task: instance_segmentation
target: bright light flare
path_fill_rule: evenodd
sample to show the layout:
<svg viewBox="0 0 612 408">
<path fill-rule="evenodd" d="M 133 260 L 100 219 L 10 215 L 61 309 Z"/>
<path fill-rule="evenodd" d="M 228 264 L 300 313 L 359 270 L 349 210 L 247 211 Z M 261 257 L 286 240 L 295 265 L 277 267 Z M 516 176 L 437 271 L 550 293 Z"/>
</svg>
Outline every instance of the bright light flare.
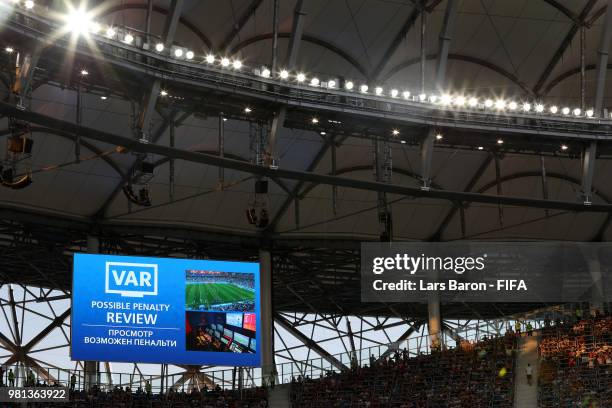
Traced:
<svg viewBox="0 0 612 408">
<path fill-rule="evenodd" d="M 78 8 L 72 8 L 65 17 L 66 30 L 76 35 L 80 35 L 87 34 L 92 27 L 93 26 L 93 22 L 90 14 L 86 12 L 82 6 Z"/>
</svg>

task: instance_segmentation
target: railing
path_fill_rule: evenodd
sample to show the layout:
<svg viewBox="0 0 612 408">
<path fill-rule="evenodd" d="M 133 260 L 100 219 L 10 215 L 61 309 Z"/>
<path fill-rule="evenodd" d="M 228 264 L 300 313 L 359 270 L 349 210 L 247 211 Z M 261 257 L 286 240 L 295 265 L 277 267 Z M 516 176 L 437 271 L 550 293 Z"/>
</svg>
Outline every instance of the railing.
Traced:
<svg viewBox="0 0 612 408">
<path fill-rule="evenodd" d="M 450 125 L 463 128 L 536 134 L 590 139 L 612 139 L 610 128 L 612 121 L 605 119 L 535 113 L 503 112 L 484 108 L 483 104 L 473 108 L 450 107 L 419 100 L 417 95 L 407 99 L 397 98 L 304 85 L 282 80 L 267 78 L 252 73 L 220 68 L 209 64 L 179 60 L 104 37 L 95 35 L 96 51 L 92 51 L 83 39 L 78 42 L 75 52 L 84 57 L 94 59 L 103 59 L 119 68 L 140 72 L 164 80 L 191 87 L 200 87 L 287 104 L 304 109 L 319 109 L 354 114 L 375 119 L 387 119 L 395 121 L 440 126 Z M 65 50 L 72 49 L 66 36 L 58 38 L 51 35 L 62 29 L 55 22 L 25 10 L 15 10 L 4 23 L 12 31 L 36 41 L 46 42 L 49 47 L 61 47 Z"/>
<path fill-rule="evenodd" d="M 109 390 L 116 386 L 124 387 L 128 386 L 134 391 L 140 387 L 144 389 L 146 381 L 150 382 L 153 392 L 157 393 L 171 389 L 188 391 L 193 387 L 200 388 L 205 385 L 210 388 L 213 384 L 225 389 L 234 389 L 255 387 L 263 385 L 262 368 L 237 367 L 217 370 L 187 373 L 157 374 L 141 374 L 136 367 L 132 373 L 101 372 L 93 379 L 89 379 L 88 383 L 96 383 L 103 389 Z M 504 335 L 508 328 L 513 328 L 517 318 L 522 322 L 524 328 L 528 322 L 536 329 L 543 327 L 545 315 L 552 320 L 558 317 L 565 319 L 574 312 L 558 307 L 534 312 L 527 316 L 487 321 L 478 321 L 473 324 L 458 321 L 452 337 L 447 333 L 442 334 L 443 347 L 453 347 L 453 337 L 474 342 L 487 337 L 498 337 Z M 372 358 L 376 360 L 392 355 L 394 351 L 404 349 L 412 356 L 431 353 L 428 331 L 424 330 L 401 342 L 382 345 L 359 349 L 354 352 L 340 353 L 332 356 L 346 367 L 369 365 Z M 19 365 L 5 367 L 3 383 L 8 383 L 8 371 L 12 368 L 15 379 L 15 385 L 25 385 L 28 371 L 32 369 L 36 381 L 45 382 L 50 385 L 54 383 L 70 386 L 70 379 L 73 373 L 76 377 L 75 389 L 84 389 L 86 378 L 84 370 L 73 370 L 54 367 L 28 367 Z M 340 372 L 339 368 L 323 357 L 301 361 L 295 361 L 276 364 L 277 383 L 289 383 L 294 378 L 303 377 L 318 378 L 329 372 Z M 444 321 L 448 324 L 454 322 Z"/>
</svg>

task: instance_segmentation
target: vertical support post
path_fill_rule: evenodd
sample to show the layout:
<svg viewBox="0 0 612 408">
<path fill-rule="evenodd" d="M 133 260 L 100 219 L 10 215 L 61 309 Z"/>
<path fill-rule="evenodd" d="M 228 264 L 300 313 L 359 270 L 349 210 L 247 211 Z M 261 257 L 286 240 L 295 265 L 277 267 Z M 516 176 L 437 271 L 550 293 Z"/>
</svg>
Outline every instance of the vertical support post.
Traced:
<svg viewBox="0 0 612 408">
<path fill-rule="evenodd" d="M 262 356 L 261 368 L 262 366 L 262 383 L 269 384 L 276 383 L 274 364 L 274 339 L 272 301 L 272 258 L 270 250 L 259 250 L 260 266 L 261 308 L 261 325 L 262 329 L 261 340 L 259 345 Z"/>
<path fill-rule="evenodd" d="M 438 90 L 443 90 L 445 83 L 446 71 L 451 40 L 458 8 L 458 0 L 448 0 L 448 2 L 443 23 L 443 27 L 440 33 L 438 57 L 436 71 L 436 86 Z"/>
<path fill-rule="evenodd" d="M 426 57 L 426 25 L 427 17 L 426 4 L 426 0 L 421 0 L 421 16 L 420 49 L 420 83 L 421 93 L 425 93 L 425 79 Z"/>
<path fill-rule="evenodd" d="M 583 23 L 580 28 L 580 100 L 581 110 L 584 112 L 586 108 L 586 63 L 585 59 L 586 45 L 586 27 Z"/>
<path fill-rule="evenodd" d="M 289 70 L 293 69 L 297 60 L 298 51 L 301 43 L 304 21 L 303 17 L 306 13 L 304 11 L 304 0 L 298 0 L 295 7 L 291 35 L 288 50 L 286 69 Z M 271 168 L 275 168 L 279 165 L 277 163 L 278 155 L 277 148 L 278 138 L 278 134 L 284 123 L 286 114 L 286 107 L 281 105 L 273 119 L 267 146 L 266 149 L 266 164 Z"/>
<path fill-rule="evenodd" d="M 541 172 L 542 190 L 542 194 L 544 199 L 547 200 L 549 196 L 548 191 L 547 175 L 544 155 L 540 155 Z M 545 208 L 545 215 L 548 216 L 549 214 L 549 210 Z"/>
<path fill-rule="evenodd" d="M 500 161 L 501 161 L 499 154 L 496 152 L 494 156 L 495 165 L 496 185 L 496 191 L 498 196 L 501 196 L 503 194 L 501 180 L 501 165 Z M 500 227 L 504 226 L 503 208 L 501 204 L 498 204 L 498 215 Z"/>
<path fill-rule="evenodd" d="M 84 390 L 89 390 L 93 386 L 97 384 L 100 370 L 100 366 L 98 361 L 84 361 Z M 92 235 L 87 235 L 87 253 L 94 254 L 99 253 L 100 247 L 99 237 Z"/>
<path fill-rule="evenodd" d="M 426 137 L 422 142 L 420 151 L 421 155 L 421 177 L 423 184 L 421 188 L 424 190 L 429 190 L 431 185 L 431 171 L 433 159 L 433 154 L 435 139 L 435 132 L 433 128 L 430 128 Z"/>
<path fill-rule="evenodd" d="M 440 32 L 438 56 L 436 71 L 435 88 L 443 91 L 445 79 L 448 57 L 454 24 L 458 8 L 458 0 L 448 0 L 448 2 L 442 28 Z M 429 190 L 431 182 L 431 166 L 433 158 L 433 150 L 435 138 L 435 131 L 431 127 L 421 145 L 421 175 L 423 182 L 422 189 Z"/>
<path fill-rule="evenodd" d="M 597 141 L 591 141 L 588 147 L 584 149 L 583 153 L 582 162 L 582 171 L 581 194 L 583 201 L 584 205 L 590 205 L 592 197 L 592 183 L 594 171 L 597 149 Z"/>
<path fill-rule="evenodd" d="M 147 42 L 150 42 L 151 34 L 151 25 L 153 9 L 153 0 L 148 0 L 147 5 L 146 21 L 145 28 L 145 32 L 147 36 Z"/>
<path fill-rule="evenodd" d="M 224 157 L 224 127 L 225 119 L 222 113 L 219 115 L 218 134 L 218 151 L 219 157 Z M 218 184 L 221 191 L 224 187 L 224 168 L 219 166 L 218 173 Z"/>
<path fill-rule="evenodd" d="M 76 122 L 79 126 L 82 122 L 82 94 L 81 85 L 80 80 L 77 86 L 76 99 Z M 75 147 L 74 145 L 75 153 L 75 159 L 77 163 L 80 162 L 80 135 L 78 132 L 75 136 Z"/>
<path fill-rule="evenodd" d="M 431 291 L 428 295 L 428 327 L 431 350 L 440 350 L 442 337 L 441 320 L 440 306 L 439 295 L 437 291 Z M 437 273 L 435 273 L 435 282 L 437 282 Z"/>
<path fill-rule="evenodd" d="M 336 145 L 332 137 L 330 146 L 331 150 L 331 171 L 332 175 L 336 175 L 337 169 L 337 158 Z M 337 215 L 337 186 L 333 185 L 332 188 L 332 211 L 334 216 Z"/>
<path fill-rule="evenodd" d="M 272 51 L 272 61 L 271 68 L 273 73 L 276 73 L 278 69 L 278 36 L 279 14 L 279 0 L 274 0 L 273 9 L 274 7 L 273 14 L 273 28 Z"/>
<path fill-rule="evenodd" d="M 169 161 L 169 199 L 171 202 L 174 201 L 175 191 L 175 161 L 171 158 Z M 175 147 L 175 130 L 176 124 L 173 117 L 169 124 L 169 141 L 170 147 Z"/>
<path fill-rule="evenodd" d="M 598 53 L 596 88 L 595 107 L 595 114 L 603 117 L 603 101 L 605 90 L 605 83 L 609 50 L 612 37 L 612 0 L 608 0 L 606 13 L 601 35 Z"/>
</svg>

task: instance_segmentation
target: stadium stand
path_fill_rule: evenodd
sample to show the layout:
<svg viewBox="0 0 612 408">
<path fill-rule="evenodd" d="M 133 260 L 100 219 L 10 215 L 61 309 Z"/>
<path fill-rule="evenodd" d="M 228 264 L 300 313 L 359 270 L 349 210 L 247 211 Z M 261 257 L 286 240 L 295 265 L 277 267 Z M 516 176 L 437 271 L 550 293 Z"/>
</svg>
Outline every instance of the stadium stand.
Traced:
<svg viewBox="0 0 612 408">
<path fill-rule="evenodd" d="M 539 349 L 541 357 L 539 384 L 539 407 L 608 407 L 612 406 L 612 317 L 598 315 L 574 321 L 569 321 L 542 329 L 542 337 Z"/>
<path fill-rule="evenodd" d="M 315 380 L 306 377 L 295 380 L 292 395 L 293 406 L 301 408 L 314 407 L 387 407 L 410 408 L 437 407 L 513 407 L 513 380 L 516 337 L 509 331 L 505 337 L 486 339 L 476 343 L 462 342 L 457 348 L 414 357 L 410 357 L 407 351 L 398 351 L 392 356 L 377 362 L 371 366 L 356 367 L 342 373 L 328 373 L 322 378 Z"/>
<path fill-rule="evenodd" d="M 229 391 L 218 388 L 200 391 L 195 388 L 188 392 L 171 390 L 164 395 L 150 393 L 141 387 L 134 391 L 127 387 L 123 388 L 117 387 L 109 391 L 104 391 L 95 386 L 90 391 L 77 390 L 70 393 L 70 402 L 61 403 L 55 402 L 48 405 L 56 408 L 137 408 L 141 407 L 154 408 L 263 408 L 268 406 L 265 388 L 258 387 L 243 390 L 241 396 L 239 391 Z M 16 407 L 21 407 L 20 403 L 6 405 L 7 408 Z M 47 405 L 38 403 L 35 407 L 46 407 Z M 44 386 L 42 383 L 37 386 Z M 31 403 L 27 406 L 35 405 Z"/>
</svg>

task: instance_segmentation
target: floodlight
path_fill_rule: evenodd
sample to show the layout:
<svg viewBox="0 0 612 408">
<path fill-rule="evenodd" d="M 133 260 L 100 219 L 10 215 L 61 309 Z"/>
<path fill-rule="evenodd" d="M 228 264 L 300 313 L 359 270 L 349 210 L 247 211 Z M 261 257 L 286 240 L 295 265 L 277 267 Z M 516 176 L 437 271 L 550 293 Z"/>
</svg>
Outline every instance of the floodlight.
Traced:
<svg viewBox="0 0 612 408">
<path fill-rule="evenodd" d="M 91 19 L 87 12 L 81 7 L 75 9 L 71 9 L 66 17 L 66 28 L 71 32 L 78 35 L 87 33 L 87 32 L 90 27 L 91 23 Z"/>
<path fill-rule="evenodd" d="M 504 100 L 500 99 L 499 99 L 495 101 L 495 107 L 497 110 L 501 110 L 505 109 L 506 105 L 506 103 Z"/>
</svg>

